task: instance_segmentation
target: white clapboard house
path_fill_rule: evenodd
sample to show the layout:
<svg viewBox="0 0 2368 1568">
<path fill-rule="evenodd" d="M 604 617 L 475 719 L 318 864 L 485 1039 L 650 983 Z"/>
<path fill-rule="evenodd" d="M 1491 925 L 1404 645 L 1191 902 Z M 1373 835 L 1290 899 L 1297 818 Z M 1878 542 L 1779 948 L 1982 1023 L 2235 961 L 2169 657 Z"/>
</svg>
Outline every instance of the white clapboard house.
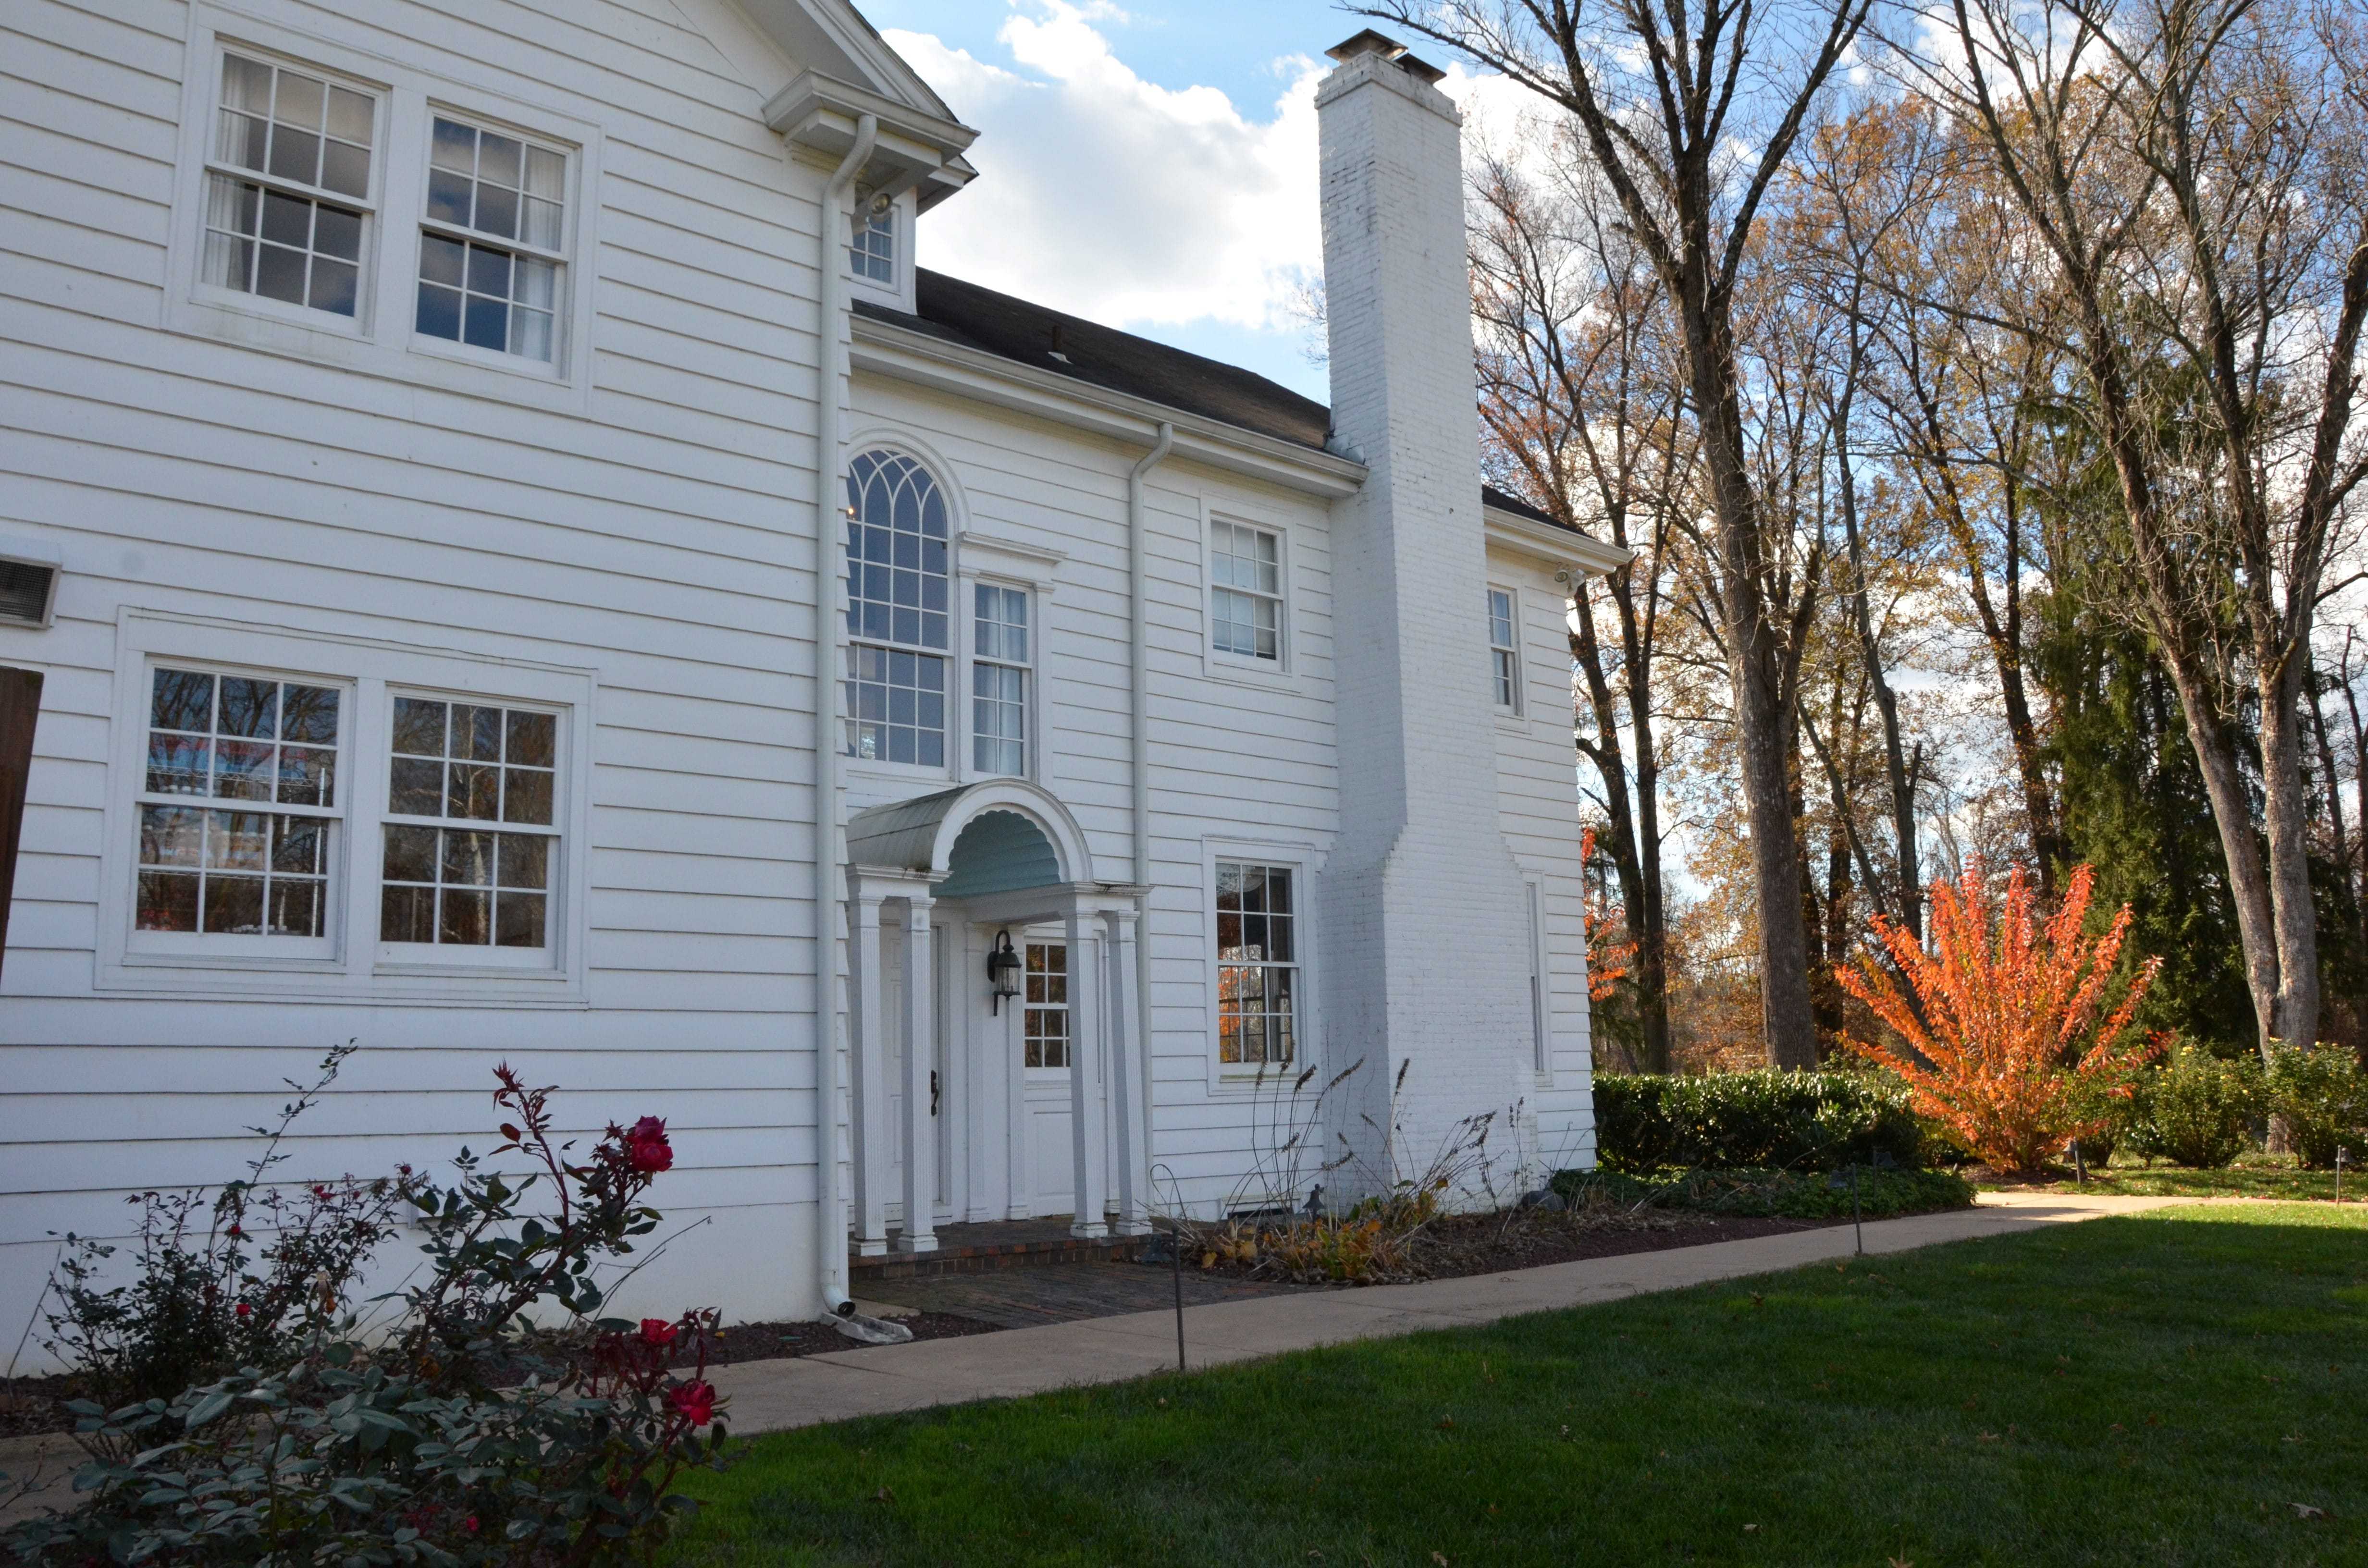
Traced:
<svg viewBox="0 0 2368 1568">
<path fill-rule="evenodd" d="M 120 1233 L 127 1190 L 224 1180 L 325 1048 L 359 1042 L 332 1096 L 300 1123 L 290 1174 L 368 1173 L 487 1144 L 493 1066 L 560 1086 L 572 1126 L 664 1116 L 679 1155 L 655 1197 L 690 1232 L 632 1290 L 746 1319 L 814 1314 L 845 1301 L 850 1256 L 932 1249 L 962 1224 L 1070 1215 L 1080 1235 L 1138 1233 L 1161 1206 L 1238 1204 L 1303 1111 L 1353 1182 L 1424 1159 L 1460 1119 L 1497 1112 L 1496 1157 L 1536 1168 L 1592 1160 L 1588 1009 L 1565 621 L 1570 583 L 1622 557 L 1482 485 L 1454 110 L 1429 66 L 1370 33 L 1344 44 L 1319 97 L 1333 406 L 1165 347 L 916 266 L 916 222 L 972 179 L 971 131 L 843 0 L 11 0 L 0 37 L 0 661 L 45 676 L 0 994 L 0 1326 L 27 1320 L 62 1232 Z"/>
</svg>

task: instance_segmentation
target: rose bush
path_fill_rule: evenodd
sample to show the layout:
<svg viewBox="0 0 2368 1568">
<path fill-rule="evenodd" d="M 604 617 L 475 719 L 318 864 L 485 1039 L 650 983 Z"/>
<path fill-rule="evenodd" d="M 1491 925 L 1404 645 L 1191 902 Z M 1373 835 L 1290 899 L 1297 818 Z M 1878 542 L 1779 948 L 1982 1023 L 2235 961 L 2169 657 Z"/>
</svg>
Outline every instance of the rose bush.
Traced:
<svg viewBox="0 0 2368 1568">
<path fill-rule="evenodd" d="M 76 1477 L 79 1507 L 14 1526 L 0 1540 L 17 1560 L 30 1564 L 422 1564 L 436 1568 L 553 1568 L 645 1561 L 690 1503 L 672 1490 L 685 1468 L 719 1466 L 725 1437 L 723 1402 L 704 1374 L 713 1312 L 631 1322 L 604 1318 L 596 1267 L 628 1254 L 659 1221 L 644 1193 L 674 1158 L 664 1123 L 655 1117 L 609 1129 L 581 1158 L 552 1135 L 548 1089 L 529 1089 L 505 1065 L 494 1099 L 510 1116 L 493 1156 L 518 1155 L 527 1169 L 504 1174 L 462 1149 L 450 1187 L 407 1177 L 401 1189 L 426 1233 L 427 1278 L 391 1298 L 401 1309 L 390 1331 L 368 1335 L 340 1290 L 302 1291 L 277 1351 L 176 1393 L 110 1407 L 93 1402 L 75 1406 L 92 1458 Z"/>
</svg>

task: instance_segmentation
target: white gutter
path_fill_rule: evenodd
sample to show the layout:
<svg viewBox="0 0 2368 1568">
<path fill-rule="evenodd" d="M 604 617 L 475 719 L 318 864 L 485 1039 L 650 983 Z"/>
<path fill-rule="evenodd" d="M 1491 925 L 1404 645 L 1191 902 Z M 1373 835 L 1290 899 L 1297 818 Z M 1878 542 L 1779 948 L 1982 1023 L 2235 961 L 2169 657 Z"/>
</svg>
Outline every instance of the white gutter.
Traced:
<svg viewBox="0 0 2368 1568">
<path fill-rule="evenodd" d="M 1147 890 L 1152 886 L 1151 796 L 1148 734 L 1147 529 L 1144 495 L 1145 479 L 1175 449 L 1175 429 L 1172 422 L 1160 422 L 1154 446 L 1129 472 L 1127 494 L 1130 559 L 1132 711 L 1131 758 L 1134 882 Z M 1149 893 L 1146 890 L 1135 943 L 1137 1007 L 1132 1042 L 1142 1066 L 1131 1076 L 1143 1101 L 1143 1125 L 1147 1146 L 1152 1126 L 1151 1071 L 1153 1008 L 1150 989 Z M 1135 1152 L 1140 1176 L 1149 1168 L 1148 1146 Z"/>
<path fill-rule="evenodd" d="M 837 932 L 842 902 L 838 758 L 843 726 L 839 710 L 845 494 L 839 421 L 839 326 L 845 314 L 844 259 L 839 231 L 847 191 L 873 153 L 878 132 L 877 116 L 867 112 L 860 117 L 855 141 L 825 186 L 821 210 L 817 352 L 815 578 L 815 769 L 814 941 L 819 1291 L 827 1312 L 845 1319 L 855 1312 L 848 1291 L 846 1191 L 840 1176 L 839 1142 L 841 1085 L 838 996 L 840 990 Z"/>
</svg>

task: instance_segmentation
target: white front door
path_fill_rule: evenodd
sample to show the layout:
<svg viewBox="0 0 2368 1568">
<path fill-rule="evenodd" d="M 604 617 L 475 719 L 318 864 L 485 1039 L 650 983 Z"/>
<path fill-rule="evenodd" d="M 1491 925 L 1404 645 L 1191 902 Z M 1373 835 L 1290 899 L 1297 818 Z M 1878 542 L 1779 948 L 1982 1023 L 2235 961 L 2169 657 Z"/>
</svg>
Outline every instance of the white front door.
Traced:
<svg viewBox="0 0 2368 1568">
<path fill-rule="evenodd" d="M 1068 948 L 1061 940 L 1032 935 L 1025 944 L 1019 1074 L 1024 1104 L 1019 1177 L 1032 1212 L 1039 1217 L 1074 1212 L 1075 1162 L 1070 1079 L 1072 1002 Z"/>
</svg>

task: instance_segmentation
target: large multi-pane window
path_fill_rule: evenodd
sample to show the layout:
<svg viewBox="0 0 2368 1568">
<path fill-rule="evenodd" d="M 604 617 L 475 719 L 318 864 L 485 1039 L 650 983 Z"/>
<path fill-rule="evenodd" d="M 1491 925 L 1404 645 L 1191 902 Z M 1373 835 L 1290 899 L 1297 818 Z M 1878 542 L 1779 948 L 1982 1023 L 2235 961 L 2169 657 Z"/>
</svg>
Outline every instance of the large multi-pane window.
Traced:
<svg viewBox="0 0 2368 1568">
<path fill-rule="evenodd" d="M 1027 769 L 1027 707 L 1030 668 L 1030 597 L 1024 590 L 980 583 L 975 588 L 973 622 L 973 763 L 981 774 L 1024 775 Z"/>
<path fill-rule="evenodd" d="M 851 272 L 858 278 L 893 287 L 896 282 L 896 213 L 893 206 L 858 220 L 849 253 Z"/>
<path fill-rule="evenodd" d="M 383 847 L 380 937 L 383 942 L 473 948 L 543 949 L 549 945 L 551 903 L 560 846 L 555 823 L 557 717 L 550 711 L 399 695 L 393 703 L 389 806 Z"/>
<path fill-rule="evenodd" d="M 1218 652 L 1278 663 L 1281 656 L 1282 591 L 1280 537 L 1271 531 L 1219 520 L 1212 525 L 1210 549 L 1212 593 L 1211 616 L 1212 645 Z"/>
<path fill-rule="evenodd" d="M 418 333 L 535 361 L 552 362 L 564 254 L 565 153 L 438 114 L 432 119 L 427 209 L 423 219 L 416 324 Z"/>
<path fill-rule="evenodd" d="M 140 931 L 319 938 L 328 931 L 332 837 L 342 812 L 339 800 L 342 691 L 334 687 L 223 672 L 165 666 L 152 673 L 144 771 L 139 799 L 139 846 L 135 926 Z"/>
<path fill-rule="evenodd" d="M 1066 944 L 1029 942 L 1025 953 L 1023 1038 L 1024 1063 L 1029 1068 L 1066 1068 L 1070 1062 L 1070 1008 Z"/>
<path fill-rule="evenodd" d="M 1220 1062 L 1230 1065 L 1281 1065 L 1294 1061 L 1299 962 L 1292 869 L 1282 867 L 1222 859 L 1216 863 L 1219 1050 Z"/>
<path fill-rule="evenodd" d="M 358 312 L 378 105 L 376 97 L 311 74 L 231 53 L 223 56 L 220 94 L 207 165 L 200 278 L 210 285 L 351 318 Z"/>
<path fill-rule="evenodd" d="M 1489 633 L 1492 691 L 1496 707 L 1506 711 L 1518 710 L 1520 691 L 1520 659 L 1514 597 L 1508 590 L 1491 586 L 1486 590 Z"/>
<path fill-rule="evenodd" d="M 849 465 L 848 537 L 849 673 L 845 694 L 847 754 L 851 756 L 941 768 L 946 766 L 946 710 L 949 627 L 948 513 L 943 496 L 926 469 L 905 453 L 874 451 L 858 456 Z"/>
</svg>

